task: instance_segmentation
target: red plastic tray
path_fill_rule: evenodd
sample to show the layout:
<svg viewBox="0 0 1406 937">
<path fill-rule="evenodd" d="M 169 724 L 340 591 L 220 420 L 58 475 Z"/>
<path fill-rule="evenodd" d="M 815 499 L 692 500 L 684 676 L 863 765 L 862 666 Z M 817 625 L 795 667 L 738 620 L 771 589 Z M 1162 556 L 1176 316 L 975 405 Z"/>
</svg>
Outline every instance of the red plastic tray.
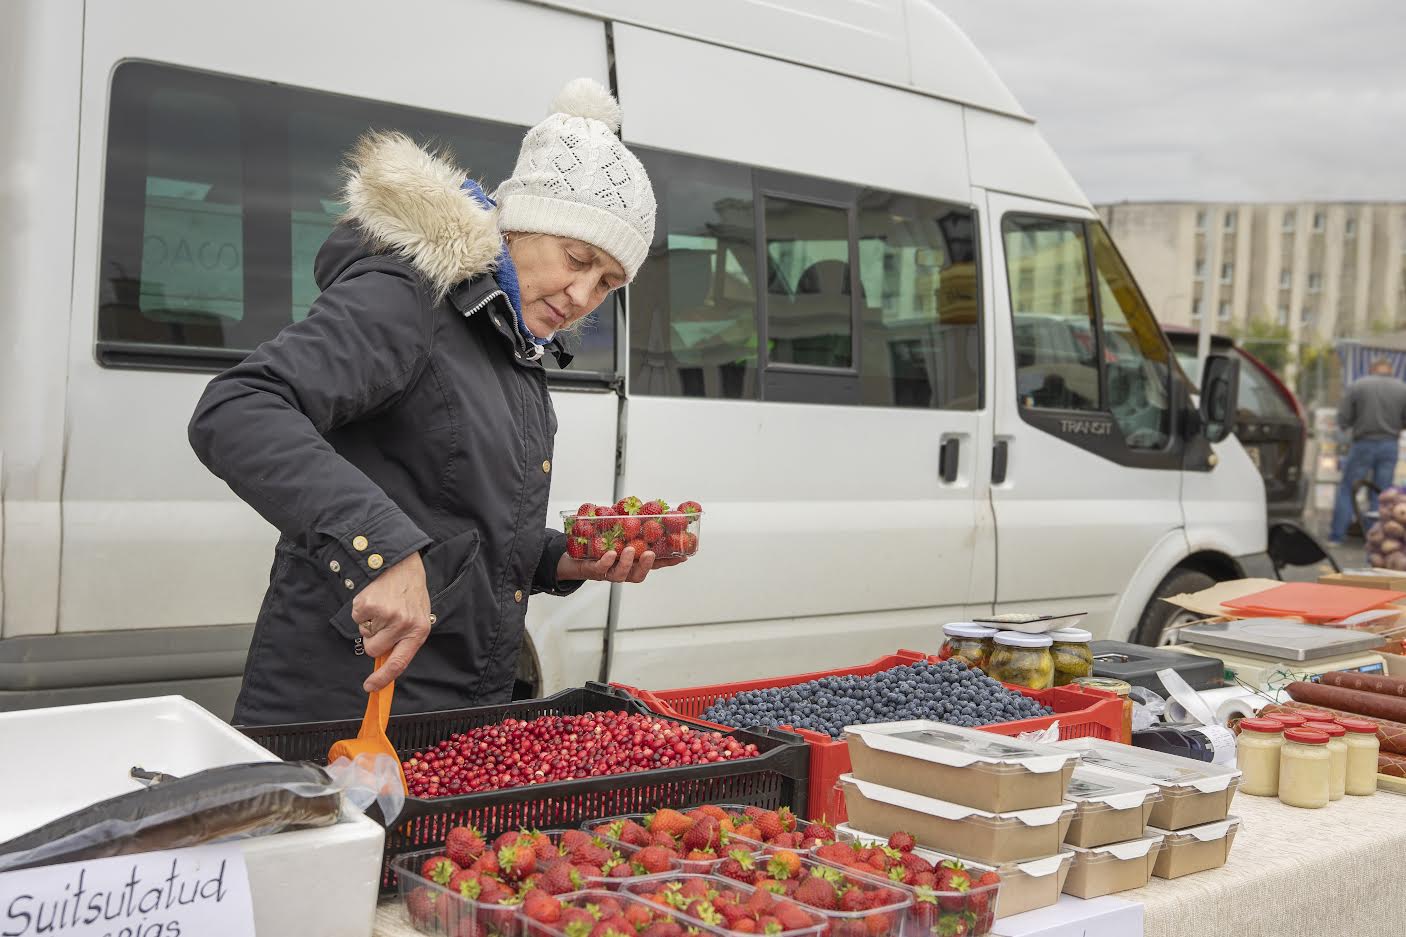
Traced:
<svg viewBox="0 0 1406 937">
<path fill-rule="evenodd" d="M 1406 597 L 1406 593 L 1369 588 L 1313 583 L 1289 583 L 1221 603 L 1224 607 L 1249 614 L 1299 617 L 1310 623 L 1338 621 L 1356 614 L 1383 606 Z"/>
<path fill-rule="evenodd" d="M 933 657 L 909 650 L 902 650 L 855 667 L 682 689 L 650 691 L 621 684 L 612 684 L 636 697 L 660 715 L 689 719 L 727 732 L 734 728 L 704 721 L 700 716 L 715 702 L 748 690 L 791 686 L 828 676 L 866 676 L 923 660 L 938 661 Z M 1038 692 L 1007 684 L 1008 688 L 1022 693 L 1054 709 L 1056 715 L 984 726 L 983 730 L 1007 736 L 1043 729 L 1058 721 L 1061 739 L 1088 737 L 1117 741 L 1121 736 L 1124 703 L 1114 694 L 1068 685 Z M 782 727 L 804 738 L 810 753 L 809 801 L 811 816 L 838 824 L 847 818 L 842 798 L 835 795 L 838 778 L 851 769 L 848 745 L 824 734 L 800 728 Z"/>
</svg>

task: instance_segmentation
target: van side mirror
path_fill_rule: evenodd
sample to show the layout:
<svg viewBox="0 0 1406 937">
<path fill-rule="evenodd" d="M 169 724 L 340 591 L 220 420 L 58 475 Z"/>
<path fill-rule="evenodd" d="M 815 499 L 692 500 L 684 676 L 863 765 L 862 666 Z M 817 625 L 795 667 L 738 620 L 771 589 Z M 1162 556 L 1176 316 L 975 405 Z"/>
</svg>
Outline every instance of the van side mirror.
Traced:
<svg viewBox="0 0 1406 937">
<path fill-rule="evenodd" d="M 1219 443 L 1229 436 L 1233 429 L 1238 408 L 1238 394 L 1240 361 L 1234 356 L 1213 354 L 1207 356 L 1202 369 L 1199 408 L 1204 436 L 1210 443 Z"/>
</svg>

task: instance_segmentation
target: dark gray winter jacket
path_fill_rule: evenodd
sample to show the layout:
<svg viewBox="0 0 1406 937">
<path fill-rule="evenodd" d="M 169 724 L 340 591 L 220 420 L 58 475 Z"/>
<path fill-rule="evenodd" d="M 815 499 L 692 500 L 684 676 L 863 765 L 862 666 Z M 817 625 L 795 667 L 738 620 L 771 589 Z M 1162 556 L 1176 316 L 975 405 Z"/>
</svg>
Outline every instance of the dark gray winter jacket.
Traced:
<svg viewBox="0 0 1406 937">
<path fill-rule="evenodd" d="M 394 691 L 395 712 L 419 712 L 507 701 L 511 694 L 529 594 L 542 590 L 564 595 L 580 584 L 555 581 L 565 537 L 545 525 L 556 421 L 542 365 L 515 327 L 513 312 L 490 272 L 501 243 L 494 214 L 459 189 L 464 173 L 398 135 L 372 135 L 360 142 L 350 165 L 345 197 L 350 209 L 318 253 L 314 273 L 322 292 L 306 319 L 291 325 L 208 385 L 189 425 L 190 444 L 204 463 L 281 532 L 234 719 L 249 725 L 360 717 L 366 701 L 361 684 L 372 668 L 351 615 L 351 600 L 377 576 L 417 550 L 422 552 L 436 625 Z"/>
</svg>

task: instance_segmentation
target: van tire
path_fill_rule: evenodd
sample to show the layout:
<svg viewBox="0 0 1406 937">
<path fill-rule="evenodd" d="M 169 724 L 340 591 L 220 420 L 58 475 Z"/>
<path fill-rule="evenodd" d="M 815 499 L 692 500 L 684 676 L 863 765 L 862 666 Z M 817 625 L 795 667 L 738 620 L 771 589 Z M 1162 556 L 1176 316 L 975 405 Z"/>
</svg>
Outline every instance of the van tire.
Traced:
<svg viewBox="0 0 1406 937">
<path fill-rule="evenodd" d="M 1147 646 L 1158 646 L 1169 643 L 1169 633 L 1187 622 L 1188 613 L 1183 609 L 1161 600 L 1165 597 L 1203 590 L 1213 585 L 1218 581 L 1206 573 L 1191 569 L 1177 568 L 1171 571 L 1158 586 L 1141 617 L 1133 639 L 1135 643 Z"/>
</svg>

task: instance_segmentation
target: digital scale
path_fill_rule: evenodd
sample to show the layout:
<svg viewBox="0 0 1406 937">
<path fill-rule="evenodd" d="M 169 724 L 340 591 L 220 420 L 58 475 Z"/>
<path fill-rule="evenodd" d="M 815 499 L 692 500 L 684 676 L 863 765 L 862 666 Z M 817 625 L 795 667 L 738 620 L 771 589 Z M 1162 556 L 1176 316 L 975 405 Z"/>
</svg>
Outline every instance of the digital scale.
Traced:
<svg viewBox="0 0 1406 937">
<path fill-rule="evenodd" d="M 1179 630 L 1179 652 L 1220 659 L 1224 664 L 1227 681 L 1237 681 L 1257 687 L 1276 688 L 1295 681 L 1317 681 L 1322 674 L 1335 671 L 1355 671 L 1372 674 L 1386 674 L 1385 659 L 1373 651 L 1383 640 L 1377 634 L 1346 629 L 1304 624 L 1298 621 L 1270 618 L 1250 618 L 1192 625 Z"/>
</svg>

